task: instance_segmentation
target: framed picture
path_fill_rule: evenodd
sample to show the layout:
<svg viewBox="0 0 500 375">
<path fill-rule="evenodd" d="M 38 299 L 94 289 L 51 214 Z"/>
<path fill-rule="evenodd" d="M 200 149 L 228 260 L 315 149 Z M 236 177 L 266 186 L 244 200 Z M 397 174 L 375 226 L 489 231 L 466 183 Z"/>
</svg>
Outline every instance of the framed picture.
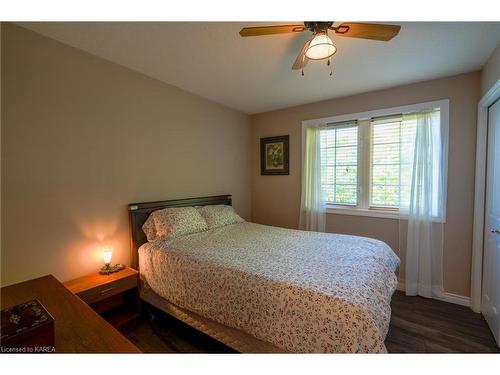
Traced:
<svg viewBox="0 0 500 375">
<path fill-rule="evenodd" d="M 260 143 L 261 165 L 261 175 L 289 175 L 289 135 L 281 136 L 265 138 L 261 138 Z"/>
</svg>

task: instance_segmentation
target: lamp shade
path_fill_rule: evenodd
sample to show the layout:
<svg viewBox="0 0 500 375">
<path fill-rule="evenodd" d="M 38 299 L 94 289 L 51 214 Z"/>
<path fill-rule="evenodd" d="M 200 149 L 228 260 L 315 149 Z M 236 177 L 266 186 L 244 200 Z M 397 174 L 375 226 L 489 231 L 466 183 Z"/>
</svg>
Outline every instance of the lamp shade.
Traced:
<svg viewBox="0 0 500 375">
<path fill-rule="evenodd" d="M 103 260 L 105 264 L 109 264 L 111 263 L 112 255 L 112 249 L 108 247 L 106 247 L 102 249 Z"/>
<path fill-rule="evenodd" d="M 317 32 L 314 37 L 311 41 L 307 50 L 305 54 L 308 59 L 315 60 L 319 60 L 328 58 L 332 56 L 336 52 L 336 48 L 326 32 Z"/>
</svg>

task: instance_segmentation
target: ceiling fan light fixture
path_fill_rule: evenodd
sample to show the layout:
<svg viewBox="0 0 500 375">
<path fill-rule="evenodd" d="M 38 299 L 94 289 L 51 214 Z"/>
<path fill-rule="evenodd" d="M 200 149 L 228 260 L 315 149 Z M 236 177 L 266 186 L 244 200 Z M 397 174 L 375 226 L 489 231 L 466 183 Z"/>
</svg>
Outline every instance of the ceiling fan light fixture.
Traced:
<svg viewBox="0 0 500 375">
<path fill-rule="evenodd" d="M 316 32 L 314 36 L 309 45 L 305 54 L 308 59 L 315 60 L 320 60 L 328 58 L 332 56 L 337 50 L 332 41 L 328 36 L 327 32 L 322 31 L 320 32 Z"/>
</svg>

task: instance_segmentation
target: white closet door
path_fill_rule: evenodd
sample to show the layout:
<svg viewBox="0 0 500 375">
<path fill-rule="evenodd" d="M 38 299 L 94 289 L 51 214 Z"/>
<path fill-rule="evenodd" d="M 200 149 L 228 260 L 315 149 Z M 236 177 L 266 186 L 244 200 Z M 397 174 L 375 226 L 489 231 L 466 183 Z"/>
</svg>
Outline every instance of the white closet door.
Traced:
<svg viewBox="0 0 500 375">
<path fill-rule="evenodd" d="M 487 165 L 486 197 L 485 216 L 483 280 L 482 297 L 482 311 L 494 335 L 496 342 L 500 347 L 500 99 L 488 109 L 488 142 Z"/>
</svg>

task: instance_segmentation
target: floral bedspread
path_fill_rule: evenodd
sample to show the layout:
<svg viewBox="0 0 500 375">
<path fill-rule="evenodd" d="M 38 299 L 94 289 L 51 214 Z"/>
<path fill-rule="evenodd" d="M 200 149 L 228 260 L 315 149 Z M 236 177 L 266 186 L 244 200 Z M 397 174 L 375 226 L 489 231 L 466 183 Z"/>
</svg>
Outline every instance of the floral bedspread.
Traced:
<svg viewBox="0 0 500 375">
<path fill-rule="evenodd" d="M 274 344 L 285 351 L 299 353 L 386 353 L 384 341 L 387 334 L 391 315 L 390 301 L 397 284 L 395 272 L 400 260 L 385 242 L 362 237 L 292 230 L 244 222 L 165 241 L 157 240 L 143 245 L 139 250 L 140 270 L 153 291 L 174 304 L 226 325 L 243 330 L 257 338 Z"/>
</svg>

